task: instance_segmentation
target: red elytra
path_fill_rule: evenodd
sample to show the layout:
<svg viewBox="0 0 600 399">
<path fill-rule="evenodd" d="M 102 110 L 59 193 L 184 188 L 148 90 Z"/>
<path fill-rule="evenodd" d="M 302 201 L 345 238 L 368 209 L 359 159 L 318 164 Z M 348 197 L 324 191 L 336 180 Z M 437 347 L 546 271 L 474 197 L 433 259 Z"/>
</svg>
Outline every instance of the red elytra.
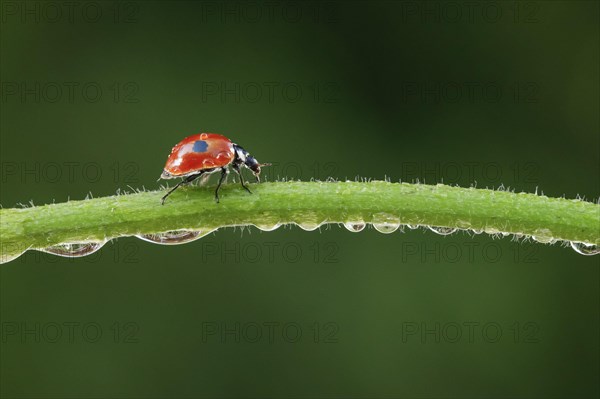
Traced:
<svg viewBox="0 0 600 399">
<path fill-rule="evenodd" d="M 242 187 L 251 193 L 249 189 L 244 182 L 240 169 L 242 165 L 251 170 L 256 177 L 258 183 L 260 180 L 261 166 L 266 166 L 271 164 L 261 164 L 244 149 L 231 141 L 227 137 L 213 133 L 201 133 L 186 137 L 173 147 L 165 165 L 161 178 L 166 179 L 181 177 L 181 181 L 162 197 L 161 201 L 163 205 L 166 198 L 181 185 L 189 183 L 203 175 L 221 171 L 221 176 L 215 192 L 215 201 L 219 202 L 218 190 L 229 172 L 228 168 L 229 164 L 240 177 Z"/>
<path fill-rule="evenodd" d="M 174 146 L 164 168 L 162 178 L 184 177 L 202 170 L 222 167 L 228 165 L 234 158 L 235 152 L 233 143 L 226 137 L 218 134 L 210 133 L 202 133 L 189 136 Z"/>
</svg>

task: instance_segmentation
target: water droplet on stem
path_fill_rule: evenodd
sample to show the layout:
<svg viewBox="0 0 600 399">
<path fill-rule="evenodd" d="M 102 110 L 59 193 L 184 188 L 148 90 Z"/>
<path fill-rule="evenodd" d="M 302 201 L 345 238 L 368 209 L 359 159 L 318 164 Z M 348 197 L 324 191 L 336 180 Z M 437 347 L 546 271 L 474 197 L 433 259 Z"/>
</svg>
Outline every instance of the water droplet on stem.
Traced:
<svg viewBox="0 0 600 399">
<path fill-rule="evenodd" d="M 401 223 L 399 217 L 391 214 L 385 213 L 378 213 L 373 215 L 372 224 L 374 229 L 379 232 L 385 234 L 389 234 L 394 232 L 399 229 Z"/>
<path fill-rule="evenodd" d="M 269 232 L 269 231 L 273 231 L 277 229 L 282 225 L 278 223 L 274 223 L 276 224 L 263 224 L 255 225 L 255 227 L 262 231 Z"/>
<path fill-rule="evenodd" d="M 136 237 L 148 242 L 164 245 L 176 245 L 188 243 L 199 239 L 207 235 L 216 230 L 180 230 L 164 232 L 165 233 L 152 234 L 136 235 Z"/>
<path fill-rule="evenodd" d="M 321 223 L 305 222 L 297 223 L 297 225 L 302 229 L 306 231 L 313 231 L 318 229 L 321 225 Z"/>
<path fill-rule="evenodd" d="M 344 223 L 344 225 L 347 230 L 353 232 L 360 232 L 364 230 L 366 226 L 367 225 L 363 222 L 348 222 Z"/>
<path fill-rule="evenodd" d="M 600 254 L 600 247 L 596 245 L 592 244 L 588 244 L 579 242 L 570 242 L 571 247 L 579 254 L 589 256 L 596 255 Z"/>
<path fill-rule="evenodd" d="M 392 223 L 385 222 L 383 223 L 373 223 L 373 225 L 374 229 L 381 233 L 385 234 L 389 234 L 394 232 L 399 229 L 397 228 L 401 225 Z"/>
<path fill-rule="evenodd" d="M 449 235 L 457 231 L 459 229 L 455 228 L 447 227 L 431 226 L 428 226 L 431 231 L 437 234 L 442 235 L 444 236 Z"/>
<path fill-rule="evenodd" d="M 59 256 L 66 257 L 70 257 L 74 258 L 79 257 L 90 255 L 101 249 L 106 242 L 94 242 L 90 243 L 68 243 L 60 244 L 40 249 L 37 250 Z"/>
</svg>

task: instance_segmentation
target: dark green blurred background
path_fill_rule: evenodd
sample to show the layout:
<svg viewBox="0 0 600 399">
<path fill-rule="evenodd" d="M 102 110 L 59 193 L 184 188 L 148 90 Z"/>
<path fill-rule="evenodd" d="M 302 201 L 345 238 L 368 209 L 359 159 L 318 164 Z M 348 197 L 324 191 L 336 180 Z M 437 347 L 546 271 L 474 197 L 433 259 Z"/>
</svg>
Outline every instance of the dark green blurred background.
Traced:
<svg viewBox="0 0 600 399">
<path fill-rule="evenodd" d="M 2 2 L 1 49 L 1 206 L 47 203 L 109 195 L 129 187 L 154 189 L 170 148 L 188 134 L 214 131 L 231 137 L 263 162 L 274 162 L 266 178 L 370 178 L 513 188 L 555 196 L 599 198 L 599 4 L 591 1 L 483 2 L 280 2 L 254 3 L 203 1 L 74 2 Z M 461 234 L 444 237 L 420 230 L 383 235 L 370 228 L 357 235 L 335 225 L 310 233 L 291 226 L 272 232 L 226 229 L 187 245 L 166 247 L 131 238 L 114 241 L 89 258 L 66 259 L 32 251 L 0 268 L 2 327 L 0 384 L 2 397 L 38 398 L 269 397 L 599 397 L 599 257 L 584 257 L 568 248 Z"/>
</svg>

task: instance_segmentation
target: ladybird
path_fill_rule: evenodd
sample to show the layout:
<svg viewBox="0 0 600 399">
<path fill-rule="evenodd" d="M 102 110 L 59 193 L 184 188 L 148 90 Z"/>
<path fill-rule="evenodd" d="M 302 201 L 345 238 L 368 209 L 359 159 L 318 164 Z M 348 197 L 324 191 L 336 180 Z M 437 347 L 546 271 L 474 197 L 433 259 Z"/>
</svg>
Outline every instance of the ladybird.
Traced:
<svg viewBox="0 0 600 399">
<path fill-rule="evenodd" d="M 220 171 L 221 175 L 215 191 L 215 200 L 219 204 L 219 190 L 229 171 L 229 164 L 239 176 L 242 187 L 247 191 L 252 193 L 245 183 L 240 169 L 242 165 L 250 169 L 256 178 L 257 182 L 260 182 L 261 167 L 271 165 L 260 163 L 244 149 L 224 136 L 212 133 L 201 133 L 186 137 L 176 145 L 172 149 L 159 180 L 162 179 L 183 178 L 183 180 L 177 184 L 160 199 L 164 206 L 165 199 L 181 185 L 190 183 L 201 176 L 205 176 Z"/>
</svg>

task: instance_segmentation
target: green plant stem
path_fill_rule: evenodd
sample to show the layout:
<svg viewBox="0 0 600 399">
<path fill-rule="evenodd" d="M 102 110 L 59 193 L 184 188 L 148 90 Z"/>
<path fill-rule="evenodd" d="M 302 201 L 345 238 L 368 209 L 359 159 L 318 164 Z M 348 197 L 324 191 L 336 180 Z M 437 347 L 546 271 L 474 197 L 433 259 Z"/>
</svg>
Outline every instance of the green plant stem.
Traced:
<svg viewBox="0 0 600 399">
<path fill-rule="evenodd" d="M 183 187 L 168 198 L 164 206 L 159 201 L 165 191 L 143 192 L 18 209 L 0 209 L 1 254 L 4 261 L 29 248 L 43 248 L 63 243 L 96 242 L 118 237 L 162 232 L 181 229 L 208 230 L 237 225 L 268 225 L 291 223 L 306 225 L 353 222 L 379 223 L 383 222 L 482 230 L 491 233 L 504 232 L 600 245 L 600 205 L 584 201 L 553 198 L 531 194 L 458 187 L 373 181 L 369 182 L 277 182 L 251 185 L 252 195 L 244 191 L 239 185 L 229 184 L 221 189 L 221 203 L 215 204 L 213 187 Z"/>
</svg>

